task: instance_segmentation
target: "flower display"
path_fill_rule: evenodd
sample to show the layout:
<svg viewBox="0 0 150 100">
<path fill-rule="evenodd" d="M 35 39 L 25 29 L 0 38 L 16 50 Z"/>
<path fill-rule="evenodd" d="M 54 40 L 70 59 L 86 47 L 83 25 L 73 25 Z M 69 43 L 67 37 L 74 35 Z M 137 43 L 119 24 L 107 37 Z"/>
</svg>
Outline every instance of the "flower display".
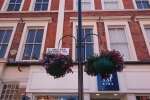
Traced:
<svg viewBox="0 0 150 100">
<path fill-rule="evenodd" d="M 120 72 L 125 68 L 124 63 L 123 56 L 121 56 L 120 52 L 113 50 L 114 51 L 110 51 L 106 50 L 108 51 L 100 51 L 102 52 L 98 55 L 99 54 L 90 57 L 90 58 L 87 59 L 87 62 L 85 66 L 84 71 L 89 75 L 93 76 L 97 76 L 99 74 L 101 75 L 102 79 L 105 79 L 109 77 L 109 75 L 117 72 Z"/>
<path fill-rule="evenodd" d="M 63 55 L 60 53 L 56 54 L 46 53 L 47 54 L 43 54 L 43 58 L 40 60 L 40 64 L 41 62 L 44 68 L 45 68 L 47 73 L 53 76 L 55 77 L 53 78 L 58 78 L 66 76 L 64 75 L 68 73 L 73 73 L 72 69 L 70 68 L 73 67 L 73 60 L 67 55 Z"/>
</svg>

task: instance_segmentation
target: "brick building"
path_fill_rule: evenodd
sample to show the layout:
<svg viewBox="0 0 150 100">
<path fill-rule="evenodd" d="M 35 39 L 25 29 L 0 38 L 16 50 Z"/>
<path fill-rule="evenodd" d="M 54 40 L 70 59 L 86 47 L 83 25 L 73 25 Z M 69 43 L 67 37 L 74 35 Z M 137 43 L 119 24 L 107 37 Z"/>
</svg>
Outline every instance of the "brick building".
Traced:
<svg viewBox="0 0 150 100">
<path fill-rule="evenodd" d="M 43 52 L 46 52 L 46 48 L 57 48 L 59 40 L 62 36 L 69 35 L 77 36 L 78 16 L 77 8 L 78 4 L 77 0 L 0 0 L 0 74 L 0 92 L 1 96 L 0 100 L 20 100 L 22 94 L 25 94 L 33 100 L 69 100 L 69 98 L 75 98 L 71 100 L 77 100 L 78 84 L 78 69 L 76 64 L 73 69 L 74 74 L 67 74 L 65 78 L 56 79 L 46 74 L 44 69 L 38 62 Z M 83 36 L 90 33 L 98 34 L 102 40 L 104 49 L 112 50 L 113 49 L 119 50 L 124 56 L 126 69 L 122 72 L 117 74 L 117 76 L 113 76 L 106 82 L 99 82 L 99 78 L 87 76 L 84 72 L 84 100 L 149 100 L 150 92 L 150 21 L 150 0 L 82 0 L 82 24 L 83 28 L 82 30 Z M 97 37 L 91 35 L 86 42 L 86 53 L 84 58 L 87 58 L 91 54 L 99 52 L 99 41 Z M 76 52 L 75 41 L 70 36 L 62 40 L 60 47 L 63 48 L 70 48 L 70 56 L 76 61 Z M 118 85 L 118 89 L 100 88 L 103 85 L 112 87 Z M 113 83 L 111 79 L 115 77 L 117 83 Z"/>
</svg>

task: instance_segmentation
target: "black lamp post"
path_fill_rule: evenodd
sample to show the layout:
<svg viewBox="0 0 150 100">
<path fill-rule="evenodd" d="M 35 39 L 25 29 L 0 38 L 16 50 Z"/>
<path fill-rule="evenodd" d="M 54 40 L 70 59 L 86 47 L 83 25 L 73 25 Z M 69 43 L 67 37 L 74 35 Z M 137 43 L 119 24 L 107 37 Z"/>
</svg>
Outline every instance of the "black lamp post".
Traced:
<svg viewBox="0 0 150 100">
<path fill-rule="evenodd" d="M 84 100 L 83 95 L 83 72 L 82 59 L 81 55 L 82 45 L 82 19 L 81 4 L 81 0 L 78 0 L 78 31 L 79 35 L 78 42 L 78 100 Z"/>
</svg>

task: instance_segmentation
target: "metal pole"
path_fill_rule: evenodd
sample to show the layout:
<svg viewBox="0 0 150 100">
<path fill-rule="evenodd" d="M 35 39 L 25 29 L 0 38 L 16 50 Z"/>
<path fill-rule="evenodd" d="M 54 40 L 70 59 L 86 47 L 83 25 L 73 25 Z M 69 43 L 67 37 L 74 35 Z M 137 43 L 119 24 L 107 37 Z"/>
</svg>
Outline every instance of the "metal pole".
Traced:
<svg viewBox="0 0 150 100">
<path fill-rule="evenodd" d="M 78 35 L 79 33 L 78 37 L 79 35 L 78 40 L 78 100 L 83 100 L 83 74 L 82 59 L 81 53 L 82 47 L 82 19 L 81 4 L 81 0 L 78 0 Z"/>
</svg>

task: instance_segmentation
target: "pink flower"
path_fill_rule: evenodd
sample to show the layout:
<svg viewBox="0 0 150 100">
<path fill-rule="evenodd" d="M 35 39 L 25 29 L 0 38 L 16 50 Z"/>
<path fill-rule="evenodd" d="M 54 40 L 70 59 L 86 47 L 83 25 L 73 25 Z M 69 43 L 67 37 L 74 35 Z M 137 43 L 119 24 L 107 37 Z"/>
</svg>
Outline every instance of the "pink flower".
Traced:
<svg viewBox="0 0 150 100">
<path fill-rule="evenodd" d="M 58 52 L 57 56 L 61 56 L 63 54 L 59 53 Z"/>
</svg>

